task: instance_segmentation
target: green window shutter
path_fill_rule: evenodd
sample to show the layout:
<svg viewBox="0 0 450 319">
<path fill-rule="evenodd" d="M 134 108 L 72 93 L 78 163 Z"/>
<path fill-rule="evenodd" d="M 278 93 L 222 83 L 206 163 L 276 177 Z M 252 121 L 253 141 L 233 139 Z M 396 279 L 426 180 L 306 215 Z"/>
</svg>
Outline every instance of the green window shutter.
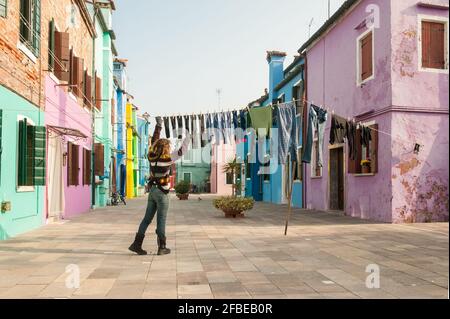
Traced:
<svg viewBox="0 0 450 319">
<path fill-rule="evenodd" d="M 27 172 L 26 168 L 27 158 L 27 120 L 25 119 L 20 121 L 19 122 L 19 145 L 18 168 L 18 186 L 22 186 L 26 185 L 26 178 Z"/>
<path fill-rule="evenodd" d="M 0 0 L 0 17 L 6 17 L 7 15 L 7 0 Z"/>
<path fill-rule="evenodd" d="M 39 57 L 40 51 L 40 45 L 41 23 L 41 0 L 34 0 L 33 3 L 33 32 L 32 39 L 33 39 L 32 43 L 35 55 Z"/>
<path fill-rule="evenodd" d="M 52 19 L 49 24 L 49 44 L 48 42 L 49 50 L 48 56 L 49 66 L 49 70 L 53 71 L 54 70 L 55 58 L 54 60 L 55 50 L 55 24 L 54 19 Z"/>
<path fill-rule="evenodd" d="M 33 126 L 34 138 L 34 142 L 33 159 L 32 163 L 33 167 L 33 185 L 38 186 L 44 186 L 46 183 L 45 159 L 46 157 L 46 128 L 42 126 Z"/>
</svg>

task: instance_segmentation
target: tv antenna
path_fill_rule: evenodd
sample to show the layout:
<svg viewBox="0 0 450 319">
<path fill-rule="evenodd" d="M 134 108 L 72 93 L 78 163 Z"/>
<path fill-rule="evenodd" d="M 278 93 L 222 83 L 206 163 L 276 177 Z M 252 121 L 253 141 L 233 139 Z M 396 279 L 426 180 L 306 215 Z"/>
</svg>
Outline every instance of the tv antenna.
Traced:
<svg viewBox="0 0 450 319">
<path fill-rule="evenodd" d="M 308 32 L 308 38 L 312 37 L 311 36 L 311 28 L 313 24 L 314 18 L 312 18 L 310 22 L 308 28 L 309 26 L 309 32 L 308 30 L 309 34 Z"/>
</svg>

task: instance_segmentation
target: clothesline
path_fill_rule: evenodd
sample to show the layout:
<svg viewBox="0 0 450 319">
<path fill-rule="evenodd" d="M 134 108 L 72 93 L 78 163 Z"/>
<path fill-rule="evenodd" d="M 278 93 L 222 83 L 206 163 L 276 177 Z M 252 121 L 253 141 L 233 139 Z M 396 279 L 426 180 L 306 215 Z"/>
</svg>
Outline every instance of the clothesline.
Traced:
<svg viewBox="0 0 450 319">
<path fill-rule="evenodd" d="M 313 101 L 309 101 L 305 99 L 303 99 L 303 101 L 310 104 L 311 105 L 315 105 L 325 110 L 332 113 L 332 114 L 352 122 L 358 124 L 359 126 L 368 127 L 368 126 L 363 125 L 363 122 L 359 121 L 355 121 L 355 117 L 346 117 L 335 113 L 334 109 L 325 107 L 321 105 L 316 105 Z M 412 143 L 411 142 L 410 140 L 408 141 L 395 137 L 391 134 L 372 127 L 369 127 L 369 129 L 388 136 L 392 138 L 391 139 L 399 141 L 405 142 L 408 144 Z M 415 145 L 419 145 L 421 147 L 425 147 L 422 144 L 414 142 Z"/>
</svg>

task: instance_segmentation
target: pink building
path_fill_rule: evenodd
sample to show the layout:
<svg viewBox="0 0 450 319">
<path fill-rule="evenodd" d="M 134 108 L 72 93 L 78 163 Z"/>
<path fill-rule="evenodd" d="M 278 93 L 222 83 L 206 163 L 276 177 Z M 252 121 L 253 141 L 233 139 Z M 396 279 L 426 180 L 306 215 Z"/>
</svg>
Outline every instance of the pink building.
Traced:
<svg viewBox="0 0 450 319">
<path fill-rule="evenodd" d="M 308 208 L 324 210 L 343 210 L 347 215 L 384 222 L 400 223 L 448 220 L 449 127 L 448 60 L 449 8 L 447 0 L 435 0 L 424 2 L 413 0 L 348 0 L 341 8 L 299 51 L 306 57 L 306 84 L 307 100 L 329 109 L 323 149 L 323 168 L 319 168 L 315 158 L 306 170 L 306 204 Z M 348 143 L 330 146 L 328 142 L 333 113 L 347 119 L 355 118 L 356 122 L 372 127 L 372 140 L 368 148 L 361 148 L 359 157 L 354 161 L 349 160 Z M 370 170 L 362 171 L 361 160 L 370 160 Z"/>
<path fill-rule="evenodd" d="M 47 218 L 51 219 L 68 218 L 89 211 L 91 206 L 91 157 L 92 139 L 91 114 L 90 110 L 79 103 L 77 97 L 62 87 L 58 86 L 59 82 L 54 76 L 46 76 L 46 110 L 45 121 L 48 132 L 48 148 L 46 200 Z"/>
<path fill-rule="evenodd" d="M 226 144 L 222 143 L 218 145 L 214 144 L 212 146 L 211 169 L 211 175 L 210 179 L 211 183 L 211 193 L 216 194 L 222 196 L 232 196 L 232 186 L 233 180 L 231 174 L 227 174 L 223 172 L 223 168 L 225 164 L 231 161 L 235 158 L 236 150 L 236 144 L 234 142 Z"/>
</svg>

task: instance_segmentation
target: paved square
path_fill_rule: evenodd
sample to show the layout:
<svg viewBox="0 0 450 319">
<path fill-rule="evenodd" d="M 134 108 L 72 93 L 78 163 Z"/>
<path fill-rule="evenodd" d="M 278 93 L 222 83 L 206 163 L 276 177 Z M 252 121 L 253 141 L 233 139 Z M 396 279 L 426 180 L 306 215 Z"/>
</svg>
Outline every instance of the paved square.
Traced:
<svg viewBox="0 0 450 319">
<path fill-rule="evenodd" d="M 448 259 L 449 223 L 398 225 L 382 224 L 359 220 L 331 213 L 294 209 L 287 238 L 283 235 L 286 206 L 259 203 L 242 219 L 225 219 L 222 213 L 213 208 L 210 196 L 191 196 L 190 201 L 180 201 L 172 196 L 167 225 L 168 247 L 172 249 L 172 255 L 156 256 L 156 237 L 153 223 L 149 229 L 143 247 L 151 253 L 146 256 L 136 256 L 126 249 L 132 241 L 146 206 L 145 198 L 130 200 L 128 205 L 96 210 L 62 224 L 50 224 L 39 229 L 0 243 L 0 298 L 227 298 L 234 299 L 265 298 L 448 298 Z M 380 270 L 380 289 L 366 288 L 366 266 L 376 264 Z"/>
</svg>

